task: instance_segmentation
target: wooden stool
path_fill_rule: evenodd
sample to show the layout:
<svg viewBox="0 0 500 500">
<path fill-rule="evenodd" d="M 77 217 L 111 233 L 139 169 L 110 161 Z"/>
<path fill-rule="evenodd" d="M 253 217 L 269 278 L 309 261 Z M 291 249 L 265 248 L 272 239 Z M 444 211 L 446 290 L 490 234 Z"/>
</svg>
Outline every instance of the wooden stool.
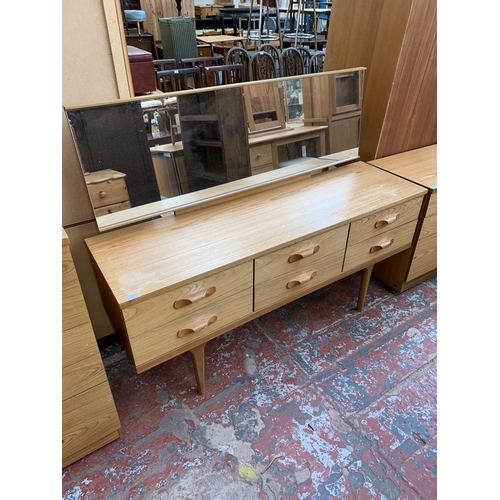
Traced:
<svg viewBox="0 0 500 500">
<path fill-rule="evenodd" d="M 141 32 L 141 25 L 142 27 L 142 33 L 147 33 L 144 27 L 144 23 L 146 20 L 146 13 L 141 10 L 124 10 L 125 24 L 126 22 L 127 26 L 131 23 L 135 23 L 137 27 L 137 30 L 140 35 Z"/>
</svg>

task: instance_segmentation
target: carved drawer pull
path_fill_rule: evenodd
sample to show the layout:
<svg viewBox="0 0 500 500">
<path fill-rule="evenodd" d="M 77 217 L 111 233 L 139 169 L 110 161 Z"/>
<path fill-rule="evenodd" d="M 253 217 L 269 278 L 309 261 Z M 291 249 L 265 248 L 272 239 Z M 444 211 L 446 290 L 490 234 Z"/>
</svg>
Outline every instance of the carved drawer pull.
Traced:
<svg viewBox="0 0 500 500">
<path fill-rule="evenodd" d="M 370 253 L 374 253 L 378 251 L 388 247 L 393 244 L 394 240 L 394 238 L 391 239 L 378 245 L 376 245 L 370 248 Z"/>
<path fill-rule="evenodd" d="M 400 214 L 398 213 L 386 217 L 386 218 L 381 219 L 376 222 L 374 228 L 378 228 L 391 224 L 400 218 Z"/>
<path fill-rule="evenodd" d="M 99 194 L 99 198 L 103 199 L 104 198 L 108 195 L 107 194 L 105 191 L 100 191 Z"/>
<path fill-rule="evenodd" d="M 287 289 L 290 289 L 313 279 L 317 274 L 316 270 L 311 272 L 312 273 L 306 273 L 301 275 L 297 278 L 294 280 L 288 282 L 286 286 Z"/>
<path fill-rule="evenodd" d="M 187 306 L 196 302 L 212 295 L 216 292 L 216 288 L 217 287 L 213 286 L 206 289 L 197 292 L 185 297 L 185 298 L 174 301 L 174 308 L 177 309 Z"/>
<path fill-rule="evenodd" d="M 315 245 L 293 254 L 288 258 L 288 262 L 291 263 L 302 259 L 312 255 L 318 252 L 320 248 L 320 246 L 319 245 Z"/>
<path fill-rule="evenodd" d="M 203 320 L 199 322 L 192 326 L 192 328 L 188 328 L 182 329 L 177 332 L 177 337 L 182 338 L 190 334 L 196 333 L 213 324 L 217 320 L 217 316 L 213 315 L 207 320 Z"/>
</svg>

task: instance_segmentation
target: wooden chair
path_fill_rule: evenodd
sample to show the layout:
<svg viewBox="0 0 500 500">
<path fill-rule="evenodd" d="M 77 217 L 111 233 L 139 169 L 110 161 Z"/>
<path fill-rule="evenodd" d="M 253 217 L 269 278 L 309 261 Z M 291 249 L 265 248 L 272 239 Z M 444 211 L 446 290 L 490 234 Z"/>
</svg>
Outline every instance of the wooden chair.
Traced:
<svg viewBox="0 0 500 500">
<path fill-rule="evenodd" d="M 213 81 L 215 85 L 222 85 L 235 83 L 239 83 L 245 81 L 245 75 L 244 68 L 242 64 L 232 64 L 228 65 L 222 65 L 205 67 L 204 71 L 206 74 L 206 81 Z"/>
<path fill-rule="evenodd" d="M 301 54 L 303 58 L 304 64 L 304 74 L 308 73 L 309 71 L 309 67 L 310 59 L 312 55 L 310 50 L 308 48 L 301 46 L 297 47 L 295 47 Z"/>
<path fill-rule="evenodd" d="M 212 55 L 214 56 L 205 56 L 189 58 L 182 58 L 180 61 L 180 68 L 188 68 L 199 67 L 201 70 L 202 86 L 209 86 L 213 85 L 213 82 L 208 82 L 205 75 L 204 68 L 217 65 L 224 63 L 224 59 L 220 56 Z"/>
<path fill-rule="evenodd" d="M 267 44 L 263 44 L 260 49 L 260 51 L 263 51 L 269 53 L 274 59 L 276 64 L 277 74 L 279 75 L 281 74 L 280 63 L 280 53 L 277 48 L 273 45 L 269 43 Z"/>
<path fill-rule="evenodd" d="M 245 82 L 246 81 L 250 80 L 249 72 L 249 68 L 250 56 L 247 50 L 241 47 L 232 47 L 226 54 L 225 65 L 238 64 L 243 64 Z"/>
<path fill-rule="evenodd" d="M 290 47 L 283 50 L 279 57 L 280 60 L 281 76 L 285 77 L 292 76 L 300 75 L 304 74 L 304 63 L 303 58 L 301 54 L 295 47 Z"/>
<path fill-rule="evenodd" d="M 309 73 L 319 73 L 323 71 L 324 60 L 325 54 L 324 52 L 318 52 L 313 55 L 312 55 L 310 60 L 309 63 Z"/>
<path fill-rule="evenodd" d="M 193 68 L 180 68 L 156 72 L 157 84 L 158 89 L 163 92 L 167 92 L 185 90 L 202 87 L 201 70 L 198 66 Z"/>
<path fill-rule="evenodd" d="M 175 58 L 171 59 L 161 59 L 153 60 L 153 64 L 155 68 L 155 71 L 162 71 L 170 69 L 176 69 L 177 67 L 177 62 Z"/>
<path fill-rule="evenodd" d="M 277 71 L 276 62 L 274 58 L 267 52 L 263 51 L 255 53 L 250 59 L 249 68 L 250 80 L 262 80 L 274 78 L 278 77 L 279 75 Z"/>
</svg>

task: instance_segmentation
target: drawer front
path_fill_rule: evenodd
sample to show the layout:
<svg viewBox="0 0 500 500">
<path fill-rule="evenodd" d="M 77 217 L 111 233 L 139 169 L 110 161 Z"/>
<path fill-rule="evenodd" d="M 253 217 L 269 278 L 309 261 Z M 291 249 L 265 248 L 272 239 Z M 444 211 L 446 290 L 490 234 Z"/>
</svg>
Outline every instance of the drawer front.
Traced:
<svg viewBox="0 0 500 500">
<path fill-rule="evenodd" d="M 437 234 L 437 213 L 434 214 L 426 217 L 424 220 L 419 237 L 419 239 L 422 239 L 430 236 L 434 234 Z"/>
<path fill-rule="evenodd" d="M 434 234 L 426 238 L 420 239 L 417 243 L 410 269 L 406 281 L 411 281 L 430 271 L 437 269 L 437 234 Z"/>
<path fill-rule="evenodd" d="M 63 367 L 71 365 L 91 356 L 99 353 L 99 351 L 93 330 L 89 321 L 62 332 L 62 365 Z"/>
<path fill-rule="evenodd" d="M 203 338 L 225 327 L 230 324 L 251 314 L 253 310 L 253 289 L 249 288 L 222 301 L 215 302 L 193 313 L 131 339 L 131 345 L 136 369 L 140 371 L 141 366 L 184 346 L 192 342 Z"/>
<path fill-rule="evenodd" d="M 272 164 L 272 149 L 270 144 L 265 144 L 256 146 L 249 148 L 250 156 L 250 163 L 252 170 L 268 164 Z"/>
<path fill-rule="evenodd" d="M 396 250 L 403 250 L 411 245 L 416 227 L 417 219 L 402 226 L 397 227 L 382 234 L 354 244 L 349 240 L 347 247 L 343 271 L 346 272 L 361 265 L 373 263 L 384 259 L 388 254 L 392 253 Z"/>
<path fill-rule="evenodd" d="M 273 305 L 291 301 L 296 299 L 321 287 L 327 281 L 341 274 L 344 255 L 344 247 L 340 250 L 321 259 L 309 262 L 307 260 L 303 263 L 309 265 L 297 268 L 296 272 L 289 272 L 285 275 L 281 275 L 255 285 L 255 312 L 264 309 Z"/>
<path fill-rule="evenodd" d="M 63 369 L 62 374 L 62 397 L 63 401 L 102 383 L 107 382 L 107 378 L 105 372 L 101 356 L 98 352 L 87 359 L 84 359 Z"/>
<path fill-rule="evenodd" d="M 348 229 L 348 224 L 306 239 L 294 244 L 271 253 L 255 259 L 255 284 L 258 285 L 276 278 L 287 281 L 292 278 L 317 266 L 319 261 L 323 261 L 327 258 L 332 258 L 340 252 L 344 252 L 346 244 Z"/>
<path fill-rule="evenodd" d="M 94 208 L 94 212 L 96 217 L 107 215 L 113 213 L 118 212 L 125 209 L 131 208 L 131 203 L 127 200 L 122 202 L 113 204 L 98 208 Z"/>
<path fill-rule="evenodd" d="M 62 329 L 66 330 L 90 321 L 86 307 L 78 278 L 68 246 L 63 250 L 62 261 Z"/>
<path fill-rule="evenodd" d="M 118 203 L 129 200 L 128 192 L 126 187 L 125 178 L 112 179 L 102 182 L 94 184 L 89 184 L 88 187 L 89 194 L 92 202 L 93 207 L 98 208 L 109 205 L 117 204 Z"/>
<path fill-rule="evenodd" d="M 123 313 L 127 329 L 128 336 L 132 338 L 202 309 L 222 299 L 228 295 L 233 295 L 244 289 L 250 289 L 253 285 L 253 263 L 250 261 L 239 265 L 178 288 L 161 295 L 150 298 L 123 309 Z"/>
<path fill-rule="evenodd" d="M 433 193 L 432 192 L 429 202 L 426 213 L 426 217 L 437 213 L 437 191 Z"/>
<path fill-rule="evenodd" d="M 109 442 L 111 439 L 105 440 L 108 436 L 115 434 L 112 439 L 119 437 L 117 432 L 121 432 L 120 423 L 111 391 L 108 383 L 106 382 L 67 400 L 62 402 L 62 444 L 63 466 L 82 457 Z"/>
<path fill-rule="evenodd" d="M 403 225 L 418 218 L 422 203 L 423 198 L 417 198 L 397 206 L 360 219 L 352 223 L 349 236 L 349 244 L 354 244 L 381 234 L 386 231 Z"/>
</svg>

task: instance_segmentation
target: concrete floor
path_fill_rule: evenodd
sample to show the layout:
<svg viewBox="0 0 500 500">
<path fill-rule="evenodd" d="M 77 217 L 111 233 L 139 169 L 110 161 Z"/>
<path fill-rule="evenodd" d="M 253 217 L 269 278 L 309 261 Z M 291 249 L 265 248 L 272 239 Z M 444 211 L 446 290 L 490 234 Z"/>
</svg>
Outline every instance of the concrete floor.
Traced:
<svg viewBox="0 0 500 500">
<path fill-rule="evenodd" d="M 159 499 L 227 500 L 286 499 L 435 499 L 437 495 L 437 311 L 437 277 L 399 294 L 372 278 L 362 313 L 355 310 L 360 274 L 355 274 L 208 342 L 206 349 L 206 395 L 198 396 L 189 354 L 182 355 L 137 376 L 119 341 L 110 344 L 101 351 L 124 433 L 121 438 L 62 470 L 62 496 L 64 500 Z"/>
</svg>

